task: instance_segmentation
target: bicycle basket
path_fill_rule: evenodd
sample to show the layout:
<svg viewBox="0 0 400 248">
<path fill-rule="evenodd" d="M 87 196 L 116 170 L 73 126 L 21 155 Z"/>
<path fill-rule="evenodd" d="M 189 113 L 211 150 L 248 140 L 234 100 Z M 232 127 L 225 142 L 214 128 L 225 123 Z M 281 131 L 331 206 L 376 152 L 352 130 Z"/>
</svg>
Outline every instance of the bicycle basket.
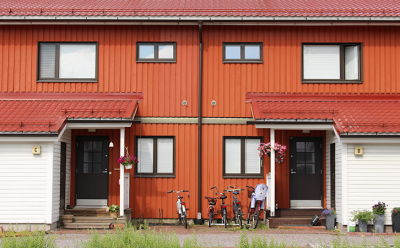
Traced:
<svg viewBox="0 0 400 248">
<path fill-rule="evenodd" d="M 251 198 L 254 191 L 253 189 L 249 188 L 247 190 L 248 194 L 248 198 Z"/>
</svg>

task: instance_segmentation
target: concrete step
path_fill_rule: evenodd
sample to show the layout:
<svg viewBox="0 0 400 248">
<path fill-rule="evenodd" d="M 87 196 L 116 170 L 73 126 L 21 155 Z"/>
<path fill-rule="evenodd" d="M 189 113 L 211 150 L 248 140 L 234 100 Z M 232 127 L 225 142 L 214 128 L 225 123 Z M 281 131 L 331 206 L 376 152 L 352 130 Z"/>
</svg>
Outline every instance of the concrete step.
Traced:
<svg viewBox="0 0 400 248">
<path fill-rule="evenodd" d="M 87 222 L 82 223 L 78 223 L 74 222 L 72 223 L 64 223 L 64 228 L 67 229 L 110 229 L 111 222 L 95 222 L 89 223 L 91 222 L 85 223 Z"/>
<path fill-rule="evenodd" d="M 107 223 L 105 222 L 112 223 L 125 223 L 125 218 L 123 217 L 117 218 L 119 219 L 115 219 L 108 217 L 102 216 L 98 217 L 86 216 L 74 216 L 73 218 L 73 222 L 78 223 Z"/>
</svg>

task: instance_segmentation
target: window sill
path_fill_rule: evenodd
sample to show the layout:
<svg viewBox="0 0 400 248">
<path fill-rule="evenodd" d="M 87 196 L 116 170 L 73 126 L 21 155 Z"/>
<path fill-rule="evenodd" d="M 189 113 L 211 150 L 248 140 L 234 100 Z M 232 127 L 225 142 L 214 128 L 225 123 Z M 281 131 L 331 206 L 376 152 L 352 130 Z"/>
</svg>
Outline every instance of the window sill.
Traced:
<svg viewBox="0 0 400 248">
<path fill-rule="evenodd" d="M 223 175 L 223 178 L 226 179 L 230 178 L 243 179 L 262 179 L 265 177 L 262 175 Z"/>
<path fill-rule="evenodd" d="M 302 80 L 302 84 L 361 84 L 364 82 L 361 80 Z"/>
<path fill-rule="evenodd" d="M 41 80 L 36 80 L 36 82 L 41 83 L 96 83 L 99 81 L 96 79 L 61 79 L 63 80 L 57 79 L 45 79 Z"/>
<path fill-rule="evenodd" d="M 137 63 L 176 63 L 176 60 L 136 60 Z"/>
<path fill-rule="evenodd" d="M 142 175 L 138 174 L 135 174 L 134 177 L 137 178 L 141 178 L 139 177 L 144 178 L 173 178 L 177 177 L 175 175 L 167 174 L 140 174 Z"/>
<path fill-rule="evenodd" d="M 235 60 L 229 61 L 231 60 L 226 60 L 222 62 L 225 64 L 235 63 L 248 64 L 262 64 L 263 62 L 264 61 L 256 60 Z"/>
</svg>

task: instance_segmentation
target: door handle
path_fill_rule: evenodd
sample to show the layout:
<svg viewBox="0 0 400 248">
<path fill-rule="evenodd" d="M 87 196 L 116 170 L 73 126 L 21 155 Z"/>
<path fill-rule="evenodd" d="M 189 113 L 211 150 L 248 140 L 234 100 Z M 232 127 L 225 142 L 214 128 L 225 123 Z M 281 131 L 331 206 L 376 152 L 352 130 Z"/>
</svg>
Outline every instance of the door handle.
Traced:
<svg viewBox="0 0 400 248">
<path fill-rule="evenodd" d="M 292 171 L 291 174 L 295 174 L 297 173 Z"/>
<path fill-rule="evenodd" d="M 107 173 L 107 171 L 102 171 L 102 173 Z"/>
</svg>

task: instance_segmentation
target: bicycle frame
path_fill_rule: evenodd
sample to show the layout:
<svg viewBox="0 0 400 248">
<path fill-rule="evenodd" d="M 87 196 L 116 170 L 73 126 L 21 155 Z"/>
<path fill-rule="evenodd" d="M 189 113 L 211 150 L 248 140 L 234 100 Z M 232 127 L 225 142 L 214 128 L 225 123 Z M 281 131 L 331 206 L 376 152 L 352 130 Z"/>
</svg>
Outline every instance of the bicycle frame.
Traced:
<svg viewBox="0 0 400 248">
<path fill-rule="evenodd" d="M 189 192 L 188 190 L 174 191 L 170 190 L 172 191 L 168 191 L 167 194 L 175 192 L 176 193 L 178 198 L 176 203 L 178 216 L 179 216 L 179 224 L 181 224 L 183 220 L 185 228 L 187 228 L 187 215 L 186 211 L 190 209 L 187 209 L 186 207 L 186 203 L 181 201 L 181 199 L 184 197 L 179 195 L 181 191 L 182 192 Z"/>
</svg>

